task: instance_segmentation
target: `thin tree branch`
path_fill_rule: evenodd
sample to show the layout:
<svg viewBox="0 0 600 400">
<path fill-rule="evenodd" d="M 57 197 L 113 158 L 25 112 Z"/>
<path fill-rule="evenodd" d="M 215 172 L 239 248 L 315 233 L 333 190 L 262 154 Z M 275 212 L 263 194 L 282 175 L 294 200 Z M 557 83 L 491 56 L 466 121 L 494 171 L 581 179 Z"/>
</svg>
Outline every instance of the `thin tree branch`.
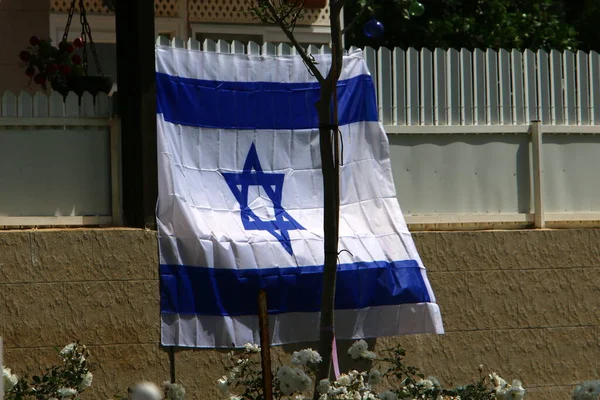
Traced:
<svg viewBox="0 0 600 400">
<path fill-rule="evenodd" d="M 368 6 L 366 5 L 364 6 L 363 6 L 361 10 L 356 16 L 342 31 L 342 35 L 346 34 L 357 22 L 363 15 L 368 10 Z"/>
<path fill-rule="evenodd" d="M 277 11 L 271 2 L 267 0 L 265 3 L 273 17 L 293 46 L 294 46 L 312 74 L 313 74 L 320 84 L 324 84 L 325 79 L 314 63 L 314 60 L 310 57 L 308 55 L 305 50 L 298 42 L 291 31 L 288 28 L 285 23 L 280 17 L 277 12 Z"/>
</svg>

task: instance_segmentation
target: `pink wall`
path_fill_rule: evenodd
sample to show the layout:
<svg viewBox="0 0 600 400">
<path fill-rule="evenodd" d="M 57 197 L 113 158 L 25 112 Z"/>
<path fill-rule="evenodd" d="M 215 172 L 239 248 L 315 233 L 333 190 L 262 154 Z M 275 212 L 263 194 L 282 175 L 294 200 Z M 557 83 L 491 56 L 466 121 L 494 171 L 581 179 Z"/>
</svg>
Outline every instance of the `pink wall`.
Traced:
<svg viewBox="0 0 600 400">
<path fill-rule="evenodd" d="M 29 80 L 24 74 L 24 70 L 20 68 L 18 54 L 29 45 L 29 39 L 33 34 L 45 38 L 49 37 L 49 22 L 50 0 L 0 0 L 0 42 L 2 50 L 0 54 L 0 94 L 7 90 L 17 93 L 23 90 L 31 90 L 27 88 Z"/>
</svg>

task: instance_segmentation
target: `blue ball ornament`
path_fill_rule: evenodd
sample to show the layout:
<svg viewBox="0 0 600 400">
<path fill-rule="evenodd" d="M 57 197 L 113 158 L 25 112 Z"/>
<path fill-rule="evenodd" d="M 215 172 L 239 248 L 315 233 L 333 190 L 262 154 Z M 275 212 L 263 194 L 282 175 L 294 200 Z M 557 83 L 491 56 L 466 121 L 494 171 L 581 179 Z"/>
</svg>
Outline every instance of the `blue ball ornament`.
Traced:
<svg viewBox="0 0 600 400">
<path fill-rule="evenodd" d="M 373 18 L 367 21 L 363 27 L 363 32 L 366 37 L 371 38 L 380 38 L 384 33 L 384 25 L 379 21 Z"/>
</svg>

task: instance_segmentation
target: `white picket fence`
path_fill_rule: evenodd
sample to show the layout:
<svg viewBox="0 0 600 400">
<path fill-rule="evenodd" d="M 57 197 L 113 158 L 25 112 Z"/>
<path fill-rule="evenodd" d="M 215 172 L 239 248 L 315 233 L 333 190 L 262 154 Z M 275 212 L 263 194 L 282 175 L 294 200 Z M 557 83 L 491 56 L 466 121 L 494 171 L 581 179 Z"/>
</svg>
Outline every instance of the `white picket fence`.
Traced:
<svg viewBox="0 0 600 400">
<path fill-rule="evenodd" d="M 6 91 L 0 98 L 0 159 L 2 163 L 0 178 L 4 195 L 0 197 L 0 226 L 81 225 L 106 225 L 118 222 L 120 217 L 119 196 L 119 123 L 112 118 L 111 101 L 106 95 L 100 94 L 95 99 L 87 92 L 80 99 L 72 92 L 64 101 L 63 96 L 55 92 L 49 95 L 39 92 L 33 94 L 22 92 L 17 95 Z"/>
<path fill-rule="evenodd" d="M 598 53 L 493 51 L 389 49 L 374 50 L 366 47 L 364 54 L 377 90 L 380 118 L 389 137 L 393 171 L 399 199 L 407 221 L 414 229 L 447 228 L 596 225 L 600 224 L 600 188 L 596 175 L 600 168 L 600 65 Z M 101 94 L 95 100 L 87 93 L 79 103 L 73 94 L 64 102 L 60 95 L 5 93 L 0 99 L 0 180 L 7 195 L 0 197 L 0 225 L 91 225 L 118 224 L 120 220 L 119 122 L 110 116 L 110 99 Z M 268 43 L 261 46 L 254 43 L 168 40 L 160 36 L 157 44 L 197 50 L 260 55 L 292 55 L 296 53 L 291 45 Z M 308 46 L 308 53 L 329 54 L 328 46 Z"/>
</svg>

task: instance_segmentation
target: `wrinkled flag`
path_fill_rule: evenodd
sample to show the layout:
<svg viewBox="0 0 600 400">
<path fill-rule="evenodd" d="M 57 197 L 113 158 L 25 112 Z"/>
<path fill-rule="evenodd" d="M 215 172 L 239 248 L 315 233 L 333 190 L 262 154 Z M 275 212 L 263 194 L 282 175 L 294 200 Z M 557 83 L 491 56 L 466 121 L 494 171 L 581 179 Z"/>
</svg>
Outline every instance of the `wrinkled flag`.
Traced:
<svg viewBox="0 0 600 400">
<path fill-rule="evenodd" d="M 323 263 L 323 194 L 317 116 L 314 106 L 319 96 L 319 85 L 298 56 L 278 57 L 203 52 L 157 46 L 156 65 L 159 176 L 158 231 L 160 255 L 160 295 L 162 343 L 168 346 L 201 347 L 236 347 L 259 342 L 257 294 L 261 287 L 267 291 L 271 343 L 277 344 L 318 340 Z M 443 333 L 441 317 L 424 268 L 400 210 L 393 183 L 387 136 L 378 121 L 375 88 L 360 51 L 345 56 L 338 88 L 339 122 L 342 144 L 339 268 L 336 290 L 336 337 L 341 338 L 362 338 L 419 333 Z M 330 55 L 315 55 L 320 70 L 326 74 L 330 64 Z"/>
</svg>

